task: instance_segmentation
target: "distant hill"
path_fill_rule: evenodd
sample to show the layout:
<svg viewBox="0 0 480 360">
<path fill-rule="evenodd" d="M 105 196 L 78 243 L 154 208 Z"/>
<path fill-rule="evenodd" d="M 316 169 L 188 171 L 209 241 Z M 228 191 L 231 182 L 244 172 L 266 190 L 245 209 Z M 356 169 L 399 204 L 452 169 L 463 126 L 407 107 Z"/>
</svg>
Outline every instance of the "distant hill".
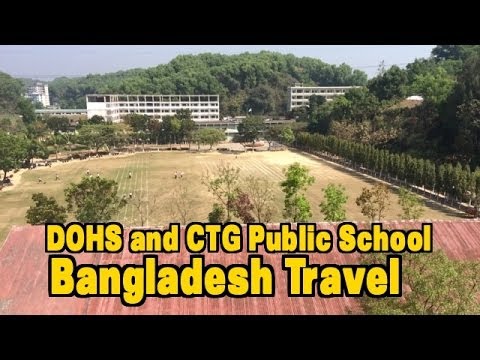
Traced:
<svg viewBox="0 0 480 360">
<path fill-rule="evenodd" d="M 345 64 L 338 66 L 327 64 L 317 59 L 305 57 L 299 58 L 291 54 L 286 55 L 273 52 L 263 51 L 259 53 L 245 53 L 238 55 L 225 55 L 208 53 L 197 55 L 180 55 L 167 64 L 145 69 L 135 69 L 100 75 L 90 75 L 78 78 L 58 78 L 49 83 L 51 100 L 64 108 L 86 108 L 85 95 L 91 93 L 156 94 L 217 94 L 221 96 L 220 106 L 222 115 L 237 115 L 243 113 L 251 107 L 256 114 L 283 115 L 287 110 L 287 87 L 299 82 L 312 85 L 317 84 L 326 86 L 333 85 L 366 85 L 368 75 Z"/>
</svg>

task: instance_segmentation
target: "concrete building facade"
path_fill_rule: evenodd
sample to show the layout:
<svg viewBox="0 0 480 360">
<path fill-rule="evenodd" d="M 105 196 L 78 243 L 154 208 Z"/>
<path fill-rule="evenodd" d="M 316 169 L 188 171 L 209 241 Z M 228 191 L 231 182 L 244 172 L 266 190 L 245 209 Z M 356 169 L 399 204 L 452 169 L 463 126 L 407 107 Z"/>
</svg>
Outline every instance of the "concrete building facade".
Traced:
<svg viewBox="0 0 480 360">
<path fill-rule="evenodd" d="M 142 115 L 147 115 L 161 120 L 165 116 L 174 116 L 179 109 L 186 109 L 190 110 L 194 121 L 219 121 L 219 95 L 131 95 L 109 94 L 86 95 L 87 114 L 88 118 L 97 115 L 104 117 L 106 121 L 120 122 L 125 115 L 134 113 Z"/>
<path fill-rule="evenodd" d="M 33 85 L 29 87 L 28 86 L 26 97 L 35 102 L 35 101 L 40 103 L 45 107 L 49 107 L 50 105 L 49 93 L 48 84 L 40 83 L 42 82 L 38 82 Z"/>
<path fill-rule="evenodd" d="M 309 97 L 313 95 L 321 96 L 325 97 L 327 101 L 331 101 L 335 96 L 343 95 L 349 90 L 353 88 L 357 88 L 359 86 L 304 86 L 297 84 L 294 86 L 288 88 L 288 110 L 290 111 L 295 108 L 297 108 L 308 105 L 309 101 Z"/>
</svg>

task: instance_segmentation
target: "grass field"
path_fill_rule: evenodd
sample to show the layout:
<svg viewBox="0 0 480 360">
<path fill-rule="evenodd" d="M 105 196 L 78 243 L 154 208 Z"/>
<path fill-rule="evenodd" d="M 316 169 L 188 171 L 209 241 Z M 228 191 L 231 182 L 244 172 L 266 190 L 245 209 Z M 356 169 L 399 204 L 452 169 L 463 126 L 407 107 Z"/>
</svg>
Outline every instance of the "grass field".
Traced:
<svg viewBox="0 0 480 360">
<path fill-rule="evenodd" d="M 289 151 L 250 153 L 244 153 L 237 156 L 215 152 L 205 153 L 186 153 L 165 151 L 141 153 L 131 155 L 76 161 L 55 165 L 50 168 L 40 168 L 26 171 L 15 178 L 16 187 L 0 191 L 0 245 L 4 240 L 11 226 L 25 224 L 25 212 L 32 203 L 31 196 L 34 192 L 43 192 L 48 195 L 52 195 L 63 203 L 64 199 L 63 189 L 71 182 L 79 182 L 89 168 L 93 176 L 99 175 L 118 181 L 120 195 L 133 193 L 135 199 L 144 198 L 149 200 L 144 210 L 146 219 L 145 226 L 163 225 L 180 219 L 172 213 L 172 193 L 181 183 L 187 187 L 190 209 L 189 220 L 205 221 L 213 203 L 213 197 L 201 183 L 202 174 L 206 171 L 214 171 L 217 165 L 223 162 L 232 164 L 240 168 L 242 177 L 252 173 L 259 177 L 266 177 L 275 183 L 276 206 L 274 213 L 273 223 L 282 221 L 283 197 L 279 183 L 283 178 L 282 170 L 295 161 L 307 166 L 316 180 L 314 184 L 307 192 L 313 211 L 313 221 L 322 221 L 323 217 L 319 210 L 319 204 L 323 198 L 321 189 L 330 182 L 344 184 L 348 193 L 347 216 L 349 220 L 366 220 L 355 203 L 355 199 L 361 192 L 362 188 L 373 184 L 372 180 L 345 170 L 336 165 L 327 163 L 316 158 Z M 423 219 L 451 219 L 461 217 L 461 213 L 455 212 L 432 203 L 428 203 Z M 121 210 L 116 219 L 126 226 L 140 225 L 138 213 L 132 203 Z M 390 209 L 386 213 L 386 219 L 399 219 L 400 209 L 397 203 L 398 197 L 393 193 Z M 183 178 L 174 180 L 174 170 L 185 173 Z M 61 180 L 54 180 L 57 173 Z M 47 183 L 38 183 L 38 178 Z M 127 177 L 131 170 L 132 178 Z"/>
</svg>

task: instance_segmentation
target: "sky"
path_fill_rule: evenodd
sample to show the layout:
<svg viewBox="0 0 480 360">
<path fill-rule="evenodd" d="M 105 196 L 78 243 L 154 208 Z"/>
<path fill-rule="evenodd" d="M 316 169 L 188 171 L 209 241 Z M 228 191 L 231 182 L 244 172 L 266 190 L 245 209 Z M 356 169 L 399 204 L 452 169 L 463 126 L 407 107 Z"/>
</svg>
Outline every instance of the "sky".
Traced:
<svg viewBox="0 0 480 360">
<path fill-rule="evenodd" d="M 356 69 L 366 72 L 369 78 L 376 75 L 380 62 L 384 61 L 386 68 L 395 65 L 402 67 L 418 58 L 428 58 L 434 45 L 230 45 L 95 45 L 0 45 L 0 71 L 5 72 L 15 77 L 22 77 L 49 80 L 62 76 L 72 77 L 93 74 L 99 74 L 134 68 L 145 68 L 167 63 L 178 55 L 183 54 L 196 54 L 206 52 L 228 54 L 238 54 L 244 52 L 257 52 L 264 50 L 293 54 L 299 57 L 303 56 L 316 58 L 330 64 L 337 64 L 345 63 Z"/>
</svg>

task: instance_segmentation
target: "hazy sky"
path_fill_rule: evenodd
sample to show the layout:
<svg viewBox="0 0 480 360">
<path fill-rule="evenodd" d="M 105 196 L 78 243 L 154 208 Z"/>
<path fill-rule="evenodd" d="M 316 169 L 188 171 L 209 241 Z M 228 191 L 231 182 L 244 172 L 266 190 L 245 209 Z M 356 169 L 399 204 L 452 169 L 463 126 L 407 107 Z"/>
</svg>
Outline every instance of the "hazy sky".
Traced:
<svg viewBox="0 0 480 360">
<path fill-rule="evenodd" d="M 103 73 L 134 68 L 145 68 L 167 63 L 179 54 L 195 54 L 206 52 L 229 54 L 235 54 L 245 52 L 257 52 L 263 50 L 275 51 L 283 53 L 291 53 L 299 57 L 306 56 L 320 59 L 326 63 L 337 64 L 346 63 L 354 68 L 365 71 L 370 77 L 375 75 L 381 60 L 385 61 L 386 68 L 395 64 L 402 67 L 416 58 L 428 57 L 434 45 L 263 45 L 166 45 L 114 46 L 96 45 L 92 46 L 84 45 L 0 45 L 0 70 L 16 77 L 26 77 L 47 80 L 62 76 L 79 76 L 91 73 Z"/>
</svg>

